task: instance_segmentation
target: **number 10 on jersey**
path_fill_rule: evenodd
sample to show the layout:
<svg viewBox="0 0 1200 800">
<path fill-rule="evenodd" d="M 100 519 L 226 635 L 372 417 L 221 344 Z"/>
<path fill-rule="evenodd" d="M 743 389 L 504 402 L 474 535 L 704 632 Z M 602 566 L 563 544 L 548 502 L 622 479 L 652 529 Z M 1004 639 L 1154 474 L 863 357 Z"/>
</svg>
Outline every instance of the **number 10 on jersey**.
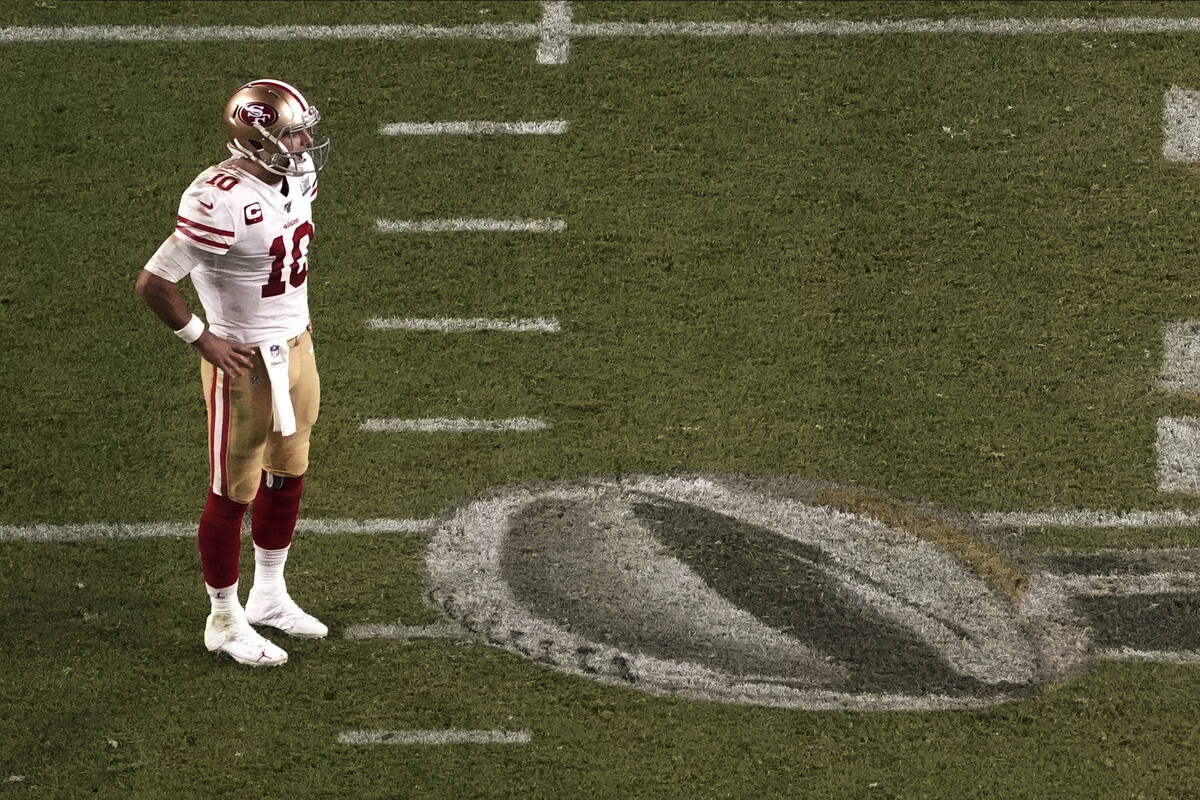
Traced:
<svg viewBox="0 0 1200 800">
<path fill-rule="evenodd" d="M 314 229 L 310 221 L 305 221 L 294 229 L 292 236 L 292 245 L 289 283 L 294 287 L 299 287 L 305 282 L 307 275 L 306 245 L 313 237 Z M 283 271 L 287 254 L 287 249 L 283 235 L 275 238 L 271 244 L 269 252 L 273 257 L 269 279 L 261 288 L 261 297 L 268 298 L 283 294 L 287 286 L 283 278 Z"/>
</svg>

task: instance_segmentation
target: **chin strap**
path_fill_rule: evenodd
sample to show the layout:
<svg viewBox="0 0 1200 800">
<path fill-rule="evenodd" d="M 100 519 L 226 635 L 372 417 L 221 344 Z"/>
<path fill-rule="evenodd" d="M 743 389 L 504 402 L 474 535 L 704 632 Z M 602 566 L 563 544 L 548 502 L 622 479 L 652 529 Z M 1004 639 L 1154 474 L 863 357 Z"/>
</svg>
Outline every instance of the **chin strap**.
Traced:
<svg viewBox="0 0 1200 800">
<path fill-rule="evenodd" d="M 234 142 L 227 142 L 227 148 L 232 155 L 236 157 L 246 158 L 258 164 L 273 174 L 284 176 L 295 176 L 299 174 L 294 171 L 289 171 L 285 168 L 281 169 L 280 166 L 263 160 L 256 152 Z M 272 158 L 284 157 L 290 162 L 294 162 L 294 155 L 274 154 Z"/>
</svg>

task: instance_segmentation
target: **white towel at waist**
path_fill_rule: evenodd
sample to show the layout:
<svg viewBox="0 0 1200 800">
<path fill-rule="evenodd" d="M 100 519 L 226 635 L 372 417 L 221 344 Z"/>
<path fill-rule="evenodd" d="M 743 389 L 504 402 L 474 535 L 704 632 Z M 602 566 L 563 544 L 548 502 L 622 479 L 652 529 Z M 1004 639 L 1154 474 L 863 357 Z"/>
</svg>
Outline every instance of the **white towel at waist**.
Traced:
<svg viewBox="0 0 1200 800">
<path fill-rule="evenodd" d="M 291 402 L 288 360 L 289 356 L 289 347 L 286 339 L 260 345 L 259 349 L 262 355 L 271 387 L 273 415 L 274 419 L 274 430 L 286 436 L 296 433 L 296 424 L 294 410 Z"/>
</svg>

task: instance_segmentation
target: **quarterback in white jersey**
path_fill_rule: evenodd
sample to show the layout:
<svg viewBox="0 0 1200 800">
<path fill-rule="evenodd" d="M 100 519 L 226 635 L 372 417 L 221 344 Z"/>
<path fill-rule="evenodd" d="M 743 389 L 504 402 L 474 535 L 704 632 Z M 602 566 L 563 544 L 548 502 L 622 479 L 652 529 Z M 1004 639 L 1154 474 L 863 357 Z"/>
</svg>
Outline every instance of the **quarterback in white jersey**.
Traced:
<svg viewBox="0 0 1200 800">
<path fill-rule="evenodd" d="M 310 324 L 307 299 L 307 253 L 314 234 L 312 202 L 318 192 L 315 172 L 268 185 L 238 164 L 245 159 L 229 159 L 201 173 L 183 195 L 178 211 L 175 237 L 208 255 L 193 265 L 191 278 L 206 312 L 209 328 L 215 335 L 232 342 L 255 346 L 300 335 Z M 174 283 L 185 277 L 181 273 L 186 264 L 177 266 L 152 263 L 147 268 Z M 309 159 L 297 156 L 301 166 Z"/>
<path fill-rule="evenodd" d="M 309 450 L 309 433 L 319 409 L 319 390 L 307 297 L 309 248 L 315 236 L 311 206 L 317 194 L 317 173 L 327 160 L 329 141 L 314 132 L 321 115 L 292 84 L 265 78 L 243 85 L 227 102 L 224 115 L 231 158 L 202 172 L 183 193 L 172 233 L 145 266 L 137 280 L 137 292 L 159 319 L 200 352 L 202 385 L 208 413 L 210 485 L 198 532 L 201 566 L 212 607 L 204 632 L 205 648 L 230 655 L 236 662 L 258 666 L 285 664 L 288 654 L 250 627 L 263 624 L 297 637 L 325 637 L 328 628 L 293 602 L 282 577 L 297 518 Z M 251 502 L 255 563 L 254 581 L 244 609 L 238 598 L 238 565 L 242 519 Z M 189 310 L 177 282 L 191 278 L 207 317 L 207 324 Z"/>
</svg>

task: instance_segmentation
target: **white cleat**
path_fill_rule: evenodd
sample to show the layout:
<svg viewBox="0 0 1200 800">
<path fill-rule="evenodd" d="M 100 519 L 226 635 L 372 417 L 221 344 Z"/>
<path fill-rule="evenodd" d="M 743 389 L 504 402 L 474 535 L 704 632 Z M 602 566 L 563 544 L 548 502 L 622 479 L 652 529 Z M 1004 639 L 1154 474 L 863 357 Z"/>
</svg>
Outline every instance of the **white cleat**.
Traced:
<svg viewBox="0 0 1200 800">
<path fill-rule="evenodd" d="M 304 638 L 324 638 L 328 632 L 328 627 L 311 615 L 303 611 L 287 594 L 268 596 L 252 587 L 248 596 L 245 610 L 249 624 L 270 626 L 295 637 Z"/>
<path fill-rule="evenodd" d="M 259 634 L 250 626 L 243 614 L 225 613 L 210 613 L 207 619 L 204 637 L 205 646 L 210 651 L 217 651 L 226 653 L 238 663 L 254 666 L 278 666 L 287 662 L 287 653 Z"/>
</svg>

